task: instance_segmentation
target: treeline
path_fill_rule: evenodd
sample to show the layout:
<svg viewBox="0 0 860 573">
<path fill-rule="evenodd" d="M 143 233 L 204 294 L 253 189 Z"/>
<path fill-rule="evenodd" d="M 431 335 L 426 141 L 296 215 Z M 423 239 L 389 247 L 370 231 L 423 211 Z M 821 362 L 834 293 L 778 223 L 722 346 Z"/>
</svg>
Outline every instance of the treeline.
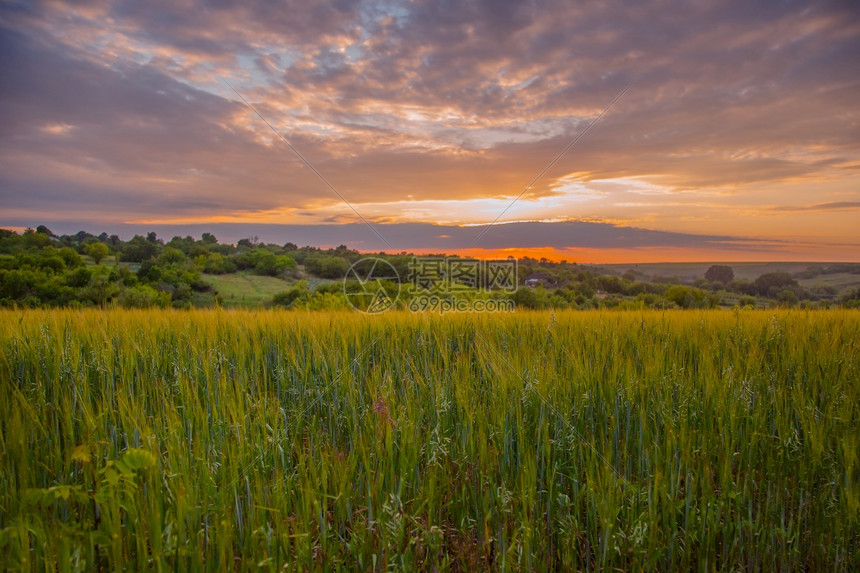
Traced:
<svg viewBox="0 0 860 573">
<path fill-rule="evenodd" d="M 599 267 L 585 267 L 562 262 L 526 258 L 519 261 L 520 276 L 527 283 L 531 280 L 536 287 L 531 293 L 517 293 L 520 297 L 519 305 L 535 308 L 569 307 L 575 305 L 585 308 L 590 306 L 636 308 L 713 308 L 718 306 L 767 307 L 790 307 L 825 308 L 831 306 L 860 307 L 860 287 L 840 296 L 838 288 L 828 285 L 819 285 L 809 288 L 802 287 L 797 280 L 824 275 L 840 273 L 860 274 L 860 264 L 843 263 L 824 266 L 816 265 L 798 273 L 776 272 L 765 273 L 753 280 L 735 278 L 733 269 L 727 265 L 712 265 L 700 279 L 685 283 L 676 277 L 649 276 L 639 271 L 629 270 L 620 275 Z"/>
<path fill-rule="evenodd" d="M 735 278 L 733 270 L 726 265 L 713 265 L 702 278 L 685 284 L 675 277 L 649 277 L 633 270 L 619 275 L 603 267 L 525 257 L 518 260 L 518 288 L 513 292 L 484 292 L 449 284 L 436 294 L 446 297 L 446 292 L 455 290 L 457 298 L 473 299 L 512 299 L 518 308 L 539 309 L 586 309 L 607 308 L 638 309 L 642 308 L 665 309 L 671 308 L 700 309 L 723 307 L 784 307 L 825 308 L 833 306 L 860 307 L 860 288 L 840 297 L 836 288 L 829 286 L 817 286 L 810 289 L 803 288 L 792 274 L 781 272 L 766 273 L 751 281 Z M 316 309 L 346 307 L 342 284 L 324 284 L 311 289 L 305 281 L 301 281 L 274 297 L 271 304 L 284 307 Z M 380 253 L 373 256 L 388 260 L 403 280 L 409 277 L 412 255 L 404 254 L 393 256 Z M 407 288 L 399 289 L 398 307 L 406 308 L 413 297 L 420 296 Z M 823 269 L 840 268 L 839 272 L 860 273 L 860 265 L 835 265 Z M 355 292 L 360 285 L 347 282 L 346 292 Z M 386 285 L 386 290 L 395 291 L 394 285 Z M 361 256 L 356 253 L 349 262 Z"/>
<path fill-rule="evenodd" d="M 196 302 L 215 301 L 210 288 L 202 279 L 200 269 L 180 250 L 166 247 L 156 241 L 135 240 L 124 243 L 116 237 L 94 237 L 85 233 L 58 237 L 41 225 L 36 231 L 29 229 L 22 234 L 0 229 L 0 305 L 22 307 L 59 306 L 67 307 L 86 306 L 102 306 L 113 303 L 126 307 L 190 307 Z M 135 271 L 132 266 L 115 264 L 127 253 L 130 258 L 142 262 Z"/>
<path fill-rule="evenodd" d="M 256 238 L 244 238 L 234 245 L 220 243 L 211 233 L 203 233 L 200 239 L 176 236 L 166 242 L 153 232 L 124 241 L 115 235 L 93 235 L 82 231 L 73 235 L 56 235 L 43 225 L 20 234 L 0 229 L 0 307 L 65 307 L 119 305 L 125 307 L 205 307 L 220 304 L 220 297 L 203 275 L 222 275 L 242 272 L 286 279 L 284 290 L 269 301 L 270 305 L 291 308 L 348 308 L 346 292 L 356 292 L 363 287 L 356 281 L 341 283 L 352 263 L 369 256 L 342 245 L 333 249 L 261 242 Z M 797 281 L 835 273 L 860 273 L 859 264 L 814 265 L 795 275 L 783 272 L 765 273 L 752 281 L 735 278 L 731 266 L 712 265 L 702 278 L 685 284 L 675 277 L 655 277 L 631 270 L 619 275 L 603 267 L 525 257 L 518 261 L 518 284 L 514 292 L 482 292 L 456 285 L 458 298 L 508 298 L 521 308 L 712 308 L 720 306 L 747 306 L 860 307 L 860 287 L 840 297 L 837 288 L 824 285 L 804 289 Z M 413 256 L 406 253 L 373 255 L 391 263 L 403 283 L 409 283 Z M 413 295 L 406 285 L 396 289 L 399 293 L 399 306 L 406 306 Z"/>
<path fill-rule="evenodd" d="M 106 233 L 96 236 L 82 231 L 73 235 L 56 235 L 45 226 L 19 233 L 0 229 L 0 306 L 30 307 L 51 306 L 100 306 L 115 304 L 126 307 L 168 307 L 184 308 L 212 306 L 219 303 L 219 296 L 203 278 L 202 274 L 228 274 L 241 271 L 290 279 L 308 274 L 321 278 L 343 278 L 351 261 L 360 254 L 343 246 L 336 249 L 300 248 L 290 242 L 284 245 L 262 244 L 255 238 L 242 239 L 236 245 L 222 244 L 210 233 L 204 233 L 198 241 L 191 237 L 174 237 L 166 243 L 152 232 L 145 236 L 137 235 L 127 241 Z"/>
</svg>

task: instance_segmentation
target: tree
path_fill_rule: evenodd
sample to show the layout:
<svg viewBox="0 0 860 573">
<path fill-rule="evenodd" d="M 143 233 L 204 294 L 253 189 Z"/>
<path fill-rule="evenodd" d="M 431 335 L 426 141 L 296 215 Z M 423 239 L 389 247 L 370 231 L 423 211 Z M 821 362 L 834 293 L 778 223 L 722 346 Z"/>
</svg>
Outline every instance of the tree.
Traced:
<svg viewBox="0 0 860 573">
<path fill-rule="evenodd" d="M 685 308 L 687 303 L 689 292 L 689 288 L 682 285 L 673 285 L 665 292 L 665 298 L 675 303 L 680 307 Z"/>
<path fill-rule="evenodd" d="M 166 247 L 162 252 L 158 259 L 161 264 L 175 264 L 182 263 L 186 258 L 185 254 L 179 249 L 172 247 Z"/>
<path fill-rule="evenodd" d="M 103 305 L 112 299 L 119 291 L 119 285 L 110 281 L 108 276 L 104 274 L 94 274 L 91 279 L 89 285 L 85 288 L 81 290 L 82 297 L 97 305 Z"/>
<path fill-rule="evenodd" d="M 511 297 L 515 304 L 518 308 L 537 309 L 546 308 L 549 304 L 547 293 L 542 286 L 536 288 L 526 287 L 519 288 Z"/>
<path fill-rule="evenodd" d="M 277 294 L 273 298 L 272 303 L 273 305 L 290 307 L 294 302 L 307 300 L 310 295 L 310 291 L 307 282 L 302 280 L 297 282 L 295 285 L 288 290 Z"/>
<path fill-rule="evenodd" d="M 71 287 L 80 288 L 87 286 L 92 278 L 92 273 L 87 267 L 80 267 L 66 274 L 64 278 L 66 284 Z"/>
<path fill-rule="evenodd" d="M 93 258 L 94 262 L 98 265 L 109 253 L 109 249 L 106 244 L 99 242 L 89 244 L 86 248 L 86 253 Z"/>
<path fill-rule="evenodd" d="M 62 247 L 59 252 L 60 257 L 64 260 L 67 267 L 71 269 L 79 267 L 84 264 L 82 259 L 78 252 L 70 247 Z"/>
<path fill-rule="evenodd" d="M 621 294 L 624 290 L 624 286 L 620 278 L 613 276 L 603 275 L 597 278 L 597 282 L 598 288 L 603 291 L 608 293 Z"/>
<path fill-rule="evenodd" d="M 777 293 L 777 298 L 782 305 L 792 306 L 798 303 L 798 297 L 792 290 L 788 289 L 784 289 Z"/>
<path fill-rule="evenodd" d="M 324 278 L 330 278 L 332 279 L 344 277 L 348 269 L 349 265 L 347 261 L 340 257 L 327 257 L 322 261 L 320 276 Z"/>
<path fill-rule="evenodd" d="M 146 285 L 140 285 L 138 286 L 130 287 L 122 290 L 117 298 L 118 303 L 125 308 L 146 308 L 154 306 L 165 307 L 170 301 L 169 293 L 156 291 L 156 289 Z"/>
<path fill-rule="evenodd" d="M 343 278 L 349 267 L 349 262 L 340 257 L 325 255 L 315 255 L 307 258 L 304 262 L 306 270 L 312 274 L 324 278 Z"/>
<path fill-rule="evenodd" d="M 236 271 L 236 265 L 219 253 L 210 253 L 207 255 L 200 255 L 197 259 L 197 265 L 203 268 L 203 272 L 211 274 L 221 274 L 232 273 Z"/>
<path fill-rule="evenodd" d="M 31 229 L 27 229 L 22 236 L 23 238 L 24 245 L 31 248 L 42 248 L 51 245 L 51 237 L 47 234 L 34 231 Z"/>
<path fill-rule="evenodd" d="M 719 302 L 719 297 L 708 297 L 707 292 L 700 289 L 688 287 L 681 285 L 673 285 L 666 290 L 665 298 L 673 302 L 682 308 L 703 308 L 716 306 Z"/>
<path fill-rule="evenodd" d="M 780 291 L 788 287 L 796 286 L 797 284 L 790 274 L 786 272 L 773 272 L 767 273 L 760 276 L 754 281 L 754 285 L 759 294 L 764 295 L 768 295 L 772 287 Z"/>
<path fill-rule="evenodd" d="M 734 279 L 734 273 L 731 267 L 724 265 L 711 265 L 705 273 L 705 279 L 710 282 L 717 282 L 727 284 Z"/>
<path fill-rule="evenodd" d="M 259 237 L 255 236 L 251 238 L 243 238 L 238 241 L 237 246 L 241 249 L 252 249 L 257 246 L 259 242 Z"/>
<path fill-rule="evenodd" d="M 139 235 L 135 235 L 129 242 L 124 245 L 122 255 L 122 260 L 129 262 L 142 262 L 151 258 L 157 255 L 159 251 L 159 244 L 147 240 L 143 237 Z"/>
</svg>

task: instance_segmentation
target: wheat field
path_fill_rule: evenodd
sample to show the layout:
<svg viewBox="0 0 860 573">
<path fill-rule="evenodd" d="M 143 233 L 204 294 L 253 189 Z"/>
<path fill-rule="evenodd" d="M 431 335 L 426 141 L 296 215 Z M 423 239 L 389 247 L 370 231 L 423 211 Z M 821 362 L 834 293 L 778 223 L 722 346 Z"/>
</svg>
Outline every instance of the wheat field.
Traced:
<svg viewBox="0 0 860 573">
<path fill-rule="evenodd" d="M 610 311 L 432 315 L 393 311 L 376 317 L 344 312 L 228 311 L 12 310 L 0 313 L 0 570 L 66 571 L 356 570 L 858 570 L 860 549 L 858 451 L 860 444 L 860 314 L 856 311 Z"/>
</svg>

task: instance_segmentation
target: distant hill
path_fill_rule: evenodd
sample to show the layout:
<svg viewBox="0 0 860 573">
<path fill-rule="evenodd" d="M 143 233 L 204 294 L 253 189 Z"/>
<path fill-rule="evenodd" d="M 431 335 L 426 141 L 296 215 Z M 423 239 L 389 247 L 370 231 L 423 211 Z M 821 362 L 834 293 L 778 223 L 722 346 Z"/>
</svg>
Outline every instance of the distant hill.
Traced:
<svg viewBox="0 0 860 573">
<path fill-rule="evenodd" d="M 703 278 L 707 269 L 716 264 L 729 266 L 734 270 L 735 279 L 753 281 L 763 274 L 777 272 L 786 272 L 797 278 L 799 284 L 805 288 L 824 286 L 836 287 L 840 294 L 860 286 L 860 263 L 780 262 L 713 262 L 679 263 L 668 262 L 664 263 L 636 263 L 596 265 L 600 268 L 620 274 L 630 271 L 641 274 L 642 278 L 674 278 L 683 283 L 691 283 Z M 807 278 L 803 276 L 808 270 L 817 268 L 826 269 L 838 268 L 853 269 L 853 272 L 830 272 Z"/>
</svg>

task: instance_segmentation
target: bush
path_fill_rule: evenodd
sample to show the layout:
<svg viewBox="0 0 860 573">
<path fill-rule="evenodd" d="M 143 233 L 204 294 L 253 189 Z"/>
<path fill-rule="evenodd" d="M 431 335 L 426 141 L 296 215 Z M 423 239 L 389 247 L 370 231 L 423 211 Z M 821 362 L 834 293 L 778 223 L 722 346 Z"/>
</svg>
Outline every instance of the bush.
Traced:
<svg viewBox="0 0 860 573">
<path fill-rule="evenodd" d="M 122 255 L 122 261 L 141 263 L 156 256 L 160 249 L 160 244 L 150 241 L 139 235 L 135 235 L 123 248 Z"/>
<path fill-rule="evenodd" d="M 80 267 L 64 275 L 66 285 L 77 288 L 82 288 L 88 285 L 92 277 L 92 272 L 85 267 Z"/>
<path fill-rule="evenodd" d="M 66 263 L 57 250 L 49 248 L 25 257 L 21 257 L 21 262 L 27 264 L 55 273 L 61 273 L 66 270 Z"/>
<path fill-rule="evenodd" d="M 343 292 L 314 292 L 302 306 L 310 310 L 329 310 L 348 309 L 352 307 Z"/>
<path fill-rule="evenodd" d="M 211 253 L 207 255 L 201 255 L 197 260 L 198 266 L 202 267 L 204 273 L 213 274 L 227 274 L 235 272 L 237 269 L 236 265 L 229 259 L 218 253 Z"/>
<path fill-rule="evenodd" d="M 757 303 L 756 297 L 748 295 L 744 295 L 740 297 L 739 302 L 740 306 L 745 307 L 755 307 Z"/>
<path fill-rule="evenodd" d="M 86 247 L 85 251 L 93 260 L 96 264 L 100 264 L 100 263 L 109 253 L 109 248 L 103 243 L 99 242 L 95 242 L 90 244 Z"/>
<path fill-rule="evenodd" d="M 179 249 L 172 247 L 165 247 L 158 259 L 160 264 L 178 264 L 184 262 L 186 258 L 185 254 Z"/>
<path fill-rule="evenodd" d="M 521 287 L 513 294 L 512 299 L 518 308 L 537 309 L 547 308 L 549 305 L 549 298 L 545 290 L 541 287 L 536 288 L 528 287 Z"/>
<path fill-rule="evenodd" d="M 123 289 L 117 298 L 117 302 L 125 308 L 137 308 L 166 307 L 170 300 L 170 296 L 168 293 L 160 292 L 149 286 L 142 285 Z"/>
<path fill-rule="evenodd" d="M 297 264 L 293 258 L 288 255 L 276 255 L 271 251 L 264 249 L 257 249 L 251 253 L 251 260 L 254 266 L 254 271 L 258 274 L 270 276 L 277 276 L 289 271 L 293 271 L 297 268 Z"/>
<path fill-rule="evenodd" d="M 299 281 L 292 287 L 286 291 L 276 294 L 272 300 L 272 304 L 278 306 L 290 307 L 295 303 L 305 301 L 311 295 L 306 281 Z"/>
<path fill-rule="evenodd" d="M 665 296 L 666 298 L 680 307 L 685 309 L 690 308 L 714 308 L 719 302 L 719 296 L 711 295 L 710 297 L 707 292 L 701 289 L 682 286 L 683 285 L 675 285 L 666 290 Z"/>
<path fill-rule="evenodd" d="M 71 269 L 83 266 L 84 262 L 81 256 L 73 249 L 69 247 L 64 247 L 59 250 L 59 255 L 64 261 L 67 268 Z"/>
<path fill-rule="evenodd" d="M 305 259 L 305 267 L 308 272 L 319 277 L 332 279 L 343 278 L 349 268 L 349 262 L 342 258 L 328 255 L 315 255 Z"/>
</svg>

